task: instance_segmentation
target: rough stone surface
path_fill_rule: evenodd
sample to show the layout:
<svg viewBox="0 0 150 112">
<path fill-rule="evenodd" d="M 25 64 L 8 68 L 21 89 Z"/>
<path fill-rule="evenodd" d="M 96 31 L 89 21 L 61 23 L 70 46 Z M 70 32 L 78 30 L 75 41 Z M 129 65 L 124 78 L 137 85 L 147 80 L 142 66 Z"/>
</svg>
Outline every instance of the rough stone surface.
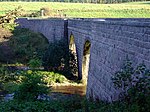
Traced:
<svg viewBox="0 0 150 112">
<path fill-rule="evenodd" d="M 119 70 L 122 66 L 124 61 L 125 61 L 127 56 L 133 61 L 135 65 L 144 61 L 144 62 L 150 69 L 150 19 L 134 19 L 130 18 L 126 19 L 86 19 L 80 18 L 82 19 L 70 19 L 66 21 L 59 19 L 37 20 L 19 19 L 20 26 L 23 27 L 28 28 L 34 31 L 40 32 L 47 37 L 50 42 L 54 42 L 56 40 L 62 39 L 66 39 L 68 33 L 68 43 L 71 34 L 73 34 L 76 47 L 78 65 L 78 69 L 79 77 L 83 78 L 82 69 L 83 50 L 86 40 L 88 40 L 91 42 L 90 53 L 90 59 L 88 75 L 87 92 L 87 97 L 91 97 L 97 99 L 108 101 L 112 101 L 117 99 L 119 92 L 114 89 L 111 79 L 115 72 Z"/>
<path fill-rule="evenodd" d="M 63 38 L 67 36 L 64 30 L 65 28 L 65 20 L 61 19 L 36 19 L 20 18 L 22 19 L 17 19 L 17 23 L 19 24 L 19 27 L 24 28 L 28 28 L 33 31 L 42 33 L 46 38 L 47 36 L 48 41 L 50 42 L 54 42 L 56 40 L 65 39 Z"/>
</svg>

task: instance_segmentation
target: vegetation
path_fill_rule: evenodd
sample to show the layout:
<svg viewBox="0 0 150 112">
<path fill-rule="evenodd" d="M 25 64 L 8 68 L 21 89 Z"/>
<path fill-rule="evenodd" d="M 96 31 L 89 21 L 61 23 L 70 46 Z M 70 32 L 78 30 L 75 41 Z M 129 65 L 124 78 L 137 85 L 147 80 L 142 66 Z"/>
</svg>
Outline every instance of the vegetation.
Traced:
<svg viewBox="0 0 150 112">
<path fill-rule="evenodd" d="M 73 96 L 67 99 L 62 100 L 42 101 L 21 101 L 19 102 L 15 100 L 13 100 L 6 102 L 0 102 L 0 111 L 9 112 L 11 111 L 16 112 L 20 111 L 23 112 L 35 112 L 33 111 L 40 112 L 140 112 L 140 111 L 136 109 L 136 105 L 129 105 L 125 103 L 117 102 L 111 103 L 99 102 L 87 101 L 84 97 L 78 96 Z M 146 112 L 148 112 L 147 110 Z"/>
<path fill-rule="evenodd" d="M 11 10 L 7 13 L 6 14 L 5 16 L 0 17 L 0 28 L 4 28 L 10 30 L 14 30 L 14 28 L 18 25 L 14 22 L 16 18 L 22 15 L 22 11 L 24 11 L 20 8 L 22 7 L 19 7 L 13 10 Z"/>
<path fill-rule="evenodd" d="M 23 11 L 21 7 L 19 7 L 14 10 L 9 11 L 5 16 L 0 17 L 0 28 L 1 32 L 0 37 L 0 58 L 0 62 L 5 63 L 14 63 L 18 62 L 27 65 L 28 63 L 30 67 L 37 67 L 41 66 L 42 62 L 41 61 L 42 57 L 48 46 L 48 41 L 44 36 L 39 33 L 35 33 L 30 31 L 29 29 L 25 29 L 17 28 L 17 24 L 15 21 L 15 20 L 17 17 L 22 15 L 22 11 Z"/>
<path fill-rule="evenodd" d="M 0 105 L 1 105 L 0 107 L 0 111 L 11 112 L 9 111 L 18 112 L 18 111 L 25 112 L 35 112 L 33 111 L 40 112 L 75 112 L 80 111 L 82 112 L 82 108 L 84 108 L 80 106 L 82 106 L 82 100 L 84 99 L 78 96 L 77 96 L 73 97 L 73 98 L 61 101 L 49 101 L 51 102 L 45 101 L 36 101 L 32 102 L 34 101 L 19 102 L 15 100 L 14 100 L 7 102 L 1 102 Z"/>
<path fill-rule="evenodd" d="M 120 94 L 120 100 L 123 101 L 133 109 L 132 111 L 137 112 L 141 112 L 150 111 L 149 104 L 150 106 L 150 70 L 146 68 L 146 67 L 143 63 L 139 65 L 135 68 L 132 65 L 131 61 L 127 60 L 124 67 L 121 71 L 117 72 L 113 78 L 114 84 L 117 89 L 122 90 L 122 92 Z"/>
<path fill-rule="evenodd" d="M 135 69 L 132 65 L 131 61 L 128 60 L 125 64 L 124 68 L 120 71 L 116 73 L 112 80 L 113 80 L 114 84 L 117 89 L 121 89 L 122 91 L 120 95 L 120 101 L 115 102 L 111 103 L 102 102 L 97 100 L 97 102 L 89 101 L 87 101 L 84 97 L 78 96 L 73 96 L 66 99 L 59 100 L 43 101 L 37 99 L 37 95 L 45 93 L 47 93 L 47 88 L 46 90 L 45 84 L 47 83 L 51 84 L 53 82 L 61 83 L 61 78 L 59 78 L 63 76 L 56 74 L 52 72 L 30 71 L 32 70 L 24 71 L 19 71 L 11 72 L 6 69 L 7 68 L 0 67 L 1 78 L 0 80 L 3 81 L 3 85 L 5 83 L 12 82 L 17 84 L 17 87 L 13 84 L 11 83 L 11 87 L 16 87 L 13 92 L 15 92 L 15 99 L 7 102 L 2 101 L 0 104 L 0 111 L 2 110 L 6 112 L 13 111 L 15 112 L 20 111 L 25 111 L 52 112 L 60 112 L 86 112 L 109 112 L 107 111 L 116 112 L 145 112 L 145 111 L 149 112 L 150 98 L 149 94 L 150 92 L 150 82 L 149 78 L 150 76 L 150 70 L 146 68 L 147 67 L 143 64 L 138 65 Z M 65 78 L 62 80 L 66 80 Z"/>
<path fill-rule="evenodd" d="M 71 78 L 73 77 L 73 74 L 77 72 L 77 65 L 75 65 L 72 63 L 71 62 L 76 62 L 76 60 L 74 56 L 68 48 L 67 42 L 63 41 L 65 40 L 59 40 L 61 41 L 57 41 L 53 43 L 50 43 L 49 46 L 48 50 L 46 51 L 44 56 L 43 57 L 43 65 L 46 70 L 57 72 L 65 74 L 66 77 Z M 70 61 L 70 64 L 69 62 Z"/>
<path fill-rule="evenodd" d="M 14 31 L 14 37 L 10 39 L 9 44 L 13 50 L 15 54 L 15 59 L 16 57 L 15 61 L 23 63 L 28 62 L 31 64 L 31 61 L 33 65 L 33 62 L 30 60 L 33 59 L 37 61 L 43 58 L 42 57 L 42 56 L 46 50 L 48 46 L 48 40 L 43 36 L 38 33 L 34 33 L 27 29 L 17 29 L 15 30 Z"/>
<path fill-rule="evenodd" d="M 9 11 L 10 10 L 14 9 L 19 6 L 21 6 L 24 10 L 24 15 L 30 16 L 30 14 L 37 12 L 44 8 L 48 9 L 51 13 L 48 15 L 44 15 L 50 17 L 55 17 L 55 15 L 66 15 L 67 17 L 86 18 L 149 18 L 150 16 L 150 9 L 149 4 L 150 2 L 136 2 L 132 3 L 114 4 L 93 4 L 69 3 L 57 3 L 33 2 L 23 2 L 25 3 L 19 2 L 0 2 L 0 15 L 2 15 Z M 39 18 L 39 13 L 37 15 Z"/>
<path fill-rule="evenodd" d="M 13 31 L 17 25 L 17 23 L 15 23 L 15 19 L 19 16 L 21 16 L 21 11 L 22 11 L 21 7 L 19 7 L 14 10 L 12 10 L 7 13 L 3 16 L 0 16 L 0 29 L 1 33 L 0 34 L 0 42 L 7 41 L 5 40 L 9 39 L 12 35 L 11 31 Z"/>
<path fill-rule="evenodd" d="M 51 72 L 42 71 L 38 71 L 26 70 L 28 71 L 21 70 L 17 70 L 11 71 L 5 66 L 1 66 L 0 69 L 0 82 L 1 86 L 0 89 L 1 91 L 5 91 L 7 93 L 15 93 L 14 98 L 17 100 L 23 100 L 27 101 L 31 100 L 33 101 L 37 100 L 38 95 L 41 95 L 46 94 L 50 92 L 50 87 L 55 84 L 58 83 L 73 83 L 64 77 L 66 76 L 57 73 Z"/>
<path fill-rule="evenodd" d="M 1 42 L 0 49 L 2 53 L 0 56 L 0 61 L 4 63 L 14 63 L 18 62 L 24 64 L 29 64 L 31 67 L 40 66 L 40 61 L 42 58 L 42 56 L 46 50 L 48 46 L 48 42 L 44 36 L 43 36 L 38 33 L 34 33 L 27 29 L 16 29 L 13 31 L 13 35 L 14 36 L 10 37 L 9 41 L 5 42 L 5 46 L 6 44 L 8 49 L 9 47 L 9 50 L 7 54 L 5 53 L 4 44 L 2 43 Z M 10 54 L 12 54 L 11 57 L 11 59 L 9 58 Z M 36 60 L 36 63 L 33 63 L 35 62 Z M 34 59 L 34 62 L 33 61 Z"/>
<path fill-rule="evenodd" d="M 71 82 L 66 78 L 65 77 L 65 76 L 61 74 L 52 72 L 41 71 L 37 71 L 43 76 L 43 80 L 46 84 L 47 82 L 47 86 L 48 84 L 49 86 L 54 84 L 56 83 L 60 83 Z"/>
<path fill-rule="evenodd" d="M 0 105 L 0 111 L 9 112 L 16 112 L 20 111 L 27 112 L 35 112 L 33 111 L 42 112 L 148 112 L 150 111 L 149 107 L 150 103 L 150 70 L 143 64 L 138 65 L 136 68 L 132 66 L 132 63 L 128 60 L 124 67 L 121 71 L 117 72 L 112 79 L 114 83 L 115 87 L 121 91 L 120 97 L 120 101 L 109 103 L 104 102 L 100 101 L 95 102 L 86 100 L 84 97 L 78 96 L 73 96 L 65 98 L 64 97 L 60 100 L 55 100 L 51 99 L 50 101 L 46 100 L 44 101 L 38 98 L 39 95 L 49 94 L 50 90 L 49 86 L 54 85 L 52 84 L 58 83 L 71 82 L 62 75 L 54 72 L 65 73 L 67 77 L 68 75 L 73 74 L 72 68 L 76 68 L 75 64 L 69 62 L 74 62 L 76 61 L 73 55 L 69 51 L 65 42 L 59 41 L 55 43 L 50 43 L 49 48 L 48 47 L 48 42 L 41 34 L 34 33 L 27 29 L 11 29 L 8 27 L 1 27 L 4 29 L 10 30 L 14 34 L 6 41 L 2 41 L 0 47 L 0 92 L 5 91 L 9 93 L 14 93 L 14 99 L 7 101 L 1 100 Z M 16 67 L 16 65 L 20 66 L 20 64 L 16 64 L 15 66 L 9 66 L 8 62 L 13 62 L 13 63 L 17 62 L 25 64 L 33 70 L 22 70 Z M 39 71 L 34 68 L 39 68 L 42 64 L 46 69 L 52 72 L 43 71 Z M 6 20 L 0 23 L 0 24 L 7 23 L 3 26 L 6 26 L 12 22 L 2 17 L 1 21 L 2 20 Z M 9 47 L 8 54 L 5 54 L 6 49 L 3 48 Z M 12 25 L 12 28 L 15 28 L 15 25 Z M 86 47 L 90 47 L 89 43 Z M 15 24 L 14 21 L 12 23 Z M 13 55 L 12 57 L 9 55 Z"/>
<path fill-rule="evenodd" d="M 18 89 L 15 91 L 14 98 L 18 100 L 28 100 L 26 101 L 33 100 L 37 100 L 38 96 L 42 94 L 47 94 L 48 92 L 48 88 L 45 84 L 44 86 L 44 81 L 42 81 L 42 76 L 37 74 L 36 72 L 28 71 L 26 72 L 21 72 L 20 77 L 20 83 Z"/>
<path fill-rule="evenodd" d="M 36 71 L 38 70 L 34 71 L 30 70 L 26 71 L 18 70 L 11 71 L 6 67 L 0 67 L 0 85 L 1 83 L 4 88 L 2 88 L 10 93 L 15 92 L 18 88 L 21 85 L 26 86 L 23 84 L 30 83 L 37 83 L 38 81 L 38 84 L 41 83 L 41 84 L 44 83 L 44 85 L 48 87 L 54 85 L 56 83 L 73 83 L 67 79 L 64 75 L 52 72 L 42 71 Z M 41 80 L 43 82 L 40 82 Z M 31 84 L 30 84 L 31 86 L 33 85 Z M 32 84 L 35 85 L 37 84 Z M 29 85 L 28 87 L 30 87 Z"/>
</svg>

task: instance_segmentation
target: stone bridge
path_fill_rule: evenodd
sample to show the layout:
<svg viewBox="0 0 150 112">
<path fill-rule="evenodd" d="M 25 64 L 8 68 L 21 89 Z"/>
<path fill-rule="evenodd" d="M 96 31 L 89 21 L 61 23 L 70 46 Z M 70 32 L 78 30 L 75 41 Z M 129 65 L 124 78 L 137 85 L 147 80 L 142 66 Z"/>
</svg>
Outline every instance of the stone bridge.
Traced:
<svg viewBox="0 0 150 112">
<path fill-rule="evenodd" d="M 46 37 L 48 38 L 49 42 L 53 42 L 56 40 L 67 39 L 69 44 L 69 48 L 77 55 L 78 69 L 78 74 L 79 78 L 83 80 L 87 85 L 87 89 L 86 94 L 88 98 L 91 97 L 95 99 L 100 99 L 106 101 L 112 101 L 118 99 L 119 91 L 115 90 L 111 78 L 115 72 L 119 70 L 123 66 L 123 62 L 125 61 L 127 57 L 135 63 L 132 64 L 136 65 L 143 62 L 150 68 L 150 19 L 92 19 L 70 19 L 66 20 L 60 19 L 30 19 L 22 18 L 17 20 L 21 27 L 28 28 L 36 32 L 40 32 Z"/>
</svg>

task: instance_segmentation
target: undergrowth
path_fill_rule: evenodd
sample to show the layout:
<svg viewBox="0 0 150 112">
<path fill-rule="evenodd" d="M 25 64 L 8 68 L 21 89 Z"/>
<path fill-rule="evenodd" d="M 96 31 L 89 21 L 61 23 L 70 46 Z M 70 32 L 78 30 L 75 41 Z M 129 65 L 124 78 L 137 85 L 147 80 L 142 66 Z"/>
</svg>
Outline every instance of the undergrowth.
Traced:
<svg viewBox="0 0 150 112">
<path fill-rule="evenodd" d="M 125 102 L 127 105 L 127 106 L 131 108 L 132 112 L 150 112 L 150 78 L 150 68 L 149 70 L 143 62 L 135 67 L 133 66 L 131 61 L 127 59 L 127 60 L 124 66 L 120 71 L 116 72 L 116 73 L 112 79 L 115 86 L 118 91 L 121 91 L 119 98 L 121 102 Z"/>
</svg>

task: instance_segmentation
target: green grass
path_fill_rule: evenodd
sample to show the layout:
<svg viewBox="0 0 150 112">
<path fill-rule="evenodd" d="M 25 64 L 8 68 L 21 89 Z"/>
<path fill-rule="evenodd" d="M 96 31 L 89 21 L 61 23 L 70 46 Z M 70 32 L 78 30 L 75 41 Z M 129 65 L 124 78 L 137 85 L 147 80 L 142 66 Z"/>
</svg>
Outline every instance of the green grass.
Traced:
<svg viewBox="0 0 150 112">
<path fill-rule="evenodd" d="M 60 10 L 61 10 L 61 13 L 66 14 L 68 18 L 69 17 L 75 17 L 94 18 L 132 18 L 150 18 L 150 2 L 137 2 L 131 3 L 113 4 L 91 4 L 85 3 L 87 4 L 79 3 L 67 3 L 41 2 L 0 2 L 0 15 L 2 15 L 10 10 L 14 9 L 19 6 L 23 6 L 22 7 L 25 11 L 25 13 L 29 13 L 37 11 L 41 10 L 39 9 L 44 7 L 49 8 L 53 11 Z"/>
</svg>

